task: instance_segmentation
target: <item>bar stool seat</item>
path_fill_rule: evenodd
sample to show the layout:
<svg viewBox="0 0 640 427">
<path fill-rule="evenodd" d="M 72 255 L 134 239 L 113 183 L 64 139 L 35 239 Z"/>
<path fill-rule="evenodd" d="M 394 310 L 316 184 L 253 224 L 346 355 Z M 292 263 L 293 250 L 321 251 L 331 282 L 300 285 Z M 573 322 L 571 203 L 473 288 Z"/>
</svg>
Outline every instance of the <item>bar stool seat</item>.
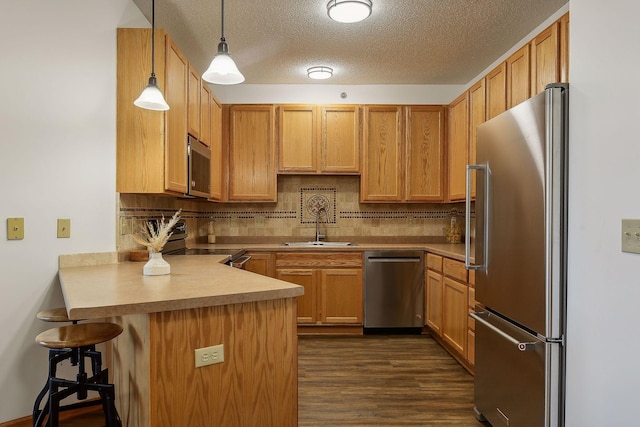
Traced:
<svg viewBox="0 0 640 427">
<path fill-rule="evenodd" d="M 41 333 L 36 338 L 36 342 L 40 345 L 44 347 L 57 349 L 83 347 L 97 344 L 108 341 L 116 337 L 122 333 L 123 329 L 120 325 L 106 322 L 97 322 L 95 323 L 85 323 L 74 325 L 70 325 L 52 328 Z"/>
<path fill-rule="evenodd" d="M 40 320 L 51 322 L 71 322 L 68 316 L 67 312 L 66 307 L 59 307 L 52 309 L 48 310 L 44 310 L 37 313 L 36 317 Z"/>
<path fill-rule="evenodd" d="M 33 414 L 33 426 L 41 426 L 58 427 L 58 412 L 93 405 L 102 404 L 105 415 L 105 422 L 108 427 L 121 427 L 121 422 L 115 407 L 115 394 L 114 385 L 108 383 L 108 369 L 102 369 L 101 353 L 95 350 L 95 345 L 115 338 L 122 333 L 123 329 L 120 325 L 107 322 L 95 322 L 90 323 L 74 324 L 52 328 L 42 332 L 35 338 L 38 344 L 49 349 L 49 374 L 47 383 L 36 399 Z M 57 377 L 56 372 L 59 362 L 69 359 L 73 366 L 78 365 L 78 371 L 75 381 Z M 61 400 L 73 394 L 77 394 L 78 403 L 66 405 L 60 405 Z M 83 402 L 88 396 L 88 391 L 96 391 L 101 396 L 99 400 Z M 85 367 L 85 358 L 90 358 L 93 376 L 88 377 Z M 46 393 L 49 394 L 43 409 L 39 409 Z"/>
</svg>

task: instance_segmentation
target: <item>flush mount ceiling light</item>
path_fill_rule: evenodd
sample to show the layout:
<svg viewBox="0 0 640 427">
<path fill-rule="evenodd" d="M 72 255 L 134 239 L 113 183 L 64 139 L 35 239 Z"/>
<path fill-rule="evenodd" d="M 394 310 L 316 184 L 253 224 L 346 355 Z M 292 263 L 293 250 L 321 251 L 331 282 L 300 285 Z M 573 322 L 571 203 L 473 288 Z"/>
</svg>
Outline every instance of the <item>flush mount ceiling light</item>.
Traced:
<svg viewBox="0 0 640 427">
<path fill-rule="evenodd" d="M 331 0 L 327 5 L 328 13 L 329 17 L 337 22 L 348 23 L 352 23 L 361 21 L 367 18 L 372 12 L 372 0 Z"/>
<path fill-rule="evenodd" d="M 204 80 L 210 83 L 225 85 L 237 84 L 242 83 L 245 79 L 244 77 L 229 54 L 228 47 L 224 35 L 224 0 L 221 0 L 221 12 L 222 18 L 220 43 L 218 45 L 218 50 L 209 67 L 202 76 Z"/>
<path fill-rule="evenodd" d="M 147 85 L 138 98 L 134 101 L 134 105 L 140 108 L 157 111 L 164 111 L 169 110 L 169 106 L 166 102 L 161 91 L 160 90 L 157 85 L 157 81 L 154 70 L 155 42 L 155 0 L 152 0 L 152 31 L 151 35 L 152 47 L 152 61 L 151 74 Z"/>
<path fill-rule="evenodd" d="M 315 66 L 307 69 L 307 73 L 309 78 L 321 80 L 330 78 L 333 74 L 333 69 L 329 67 L 323 66 Z"/>
</svg>

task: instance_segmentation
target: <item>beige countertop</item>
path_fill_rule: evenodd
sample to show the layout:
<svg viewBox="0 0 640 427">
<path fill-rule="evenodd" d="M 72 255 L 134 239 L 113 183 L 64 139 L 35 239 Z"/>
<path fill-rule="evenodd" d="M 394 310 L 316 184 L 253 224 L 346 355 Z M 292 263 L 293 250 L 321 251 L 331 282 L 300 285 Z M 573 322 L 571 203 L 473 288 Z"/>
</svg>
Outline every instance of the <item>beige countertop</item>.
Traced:
<svg viewBox="0 0 640 427">
<path fill-rule="evenodd" d="M 226 243 L 224 244 L 191 244 L 187 246 L 195 248 L 238 249 L 243 248 L 249 251 L 280 252 L 294 251 L 298 252 L 319 251 L 329 251 L 333 252 L 346 251 L 383 250 L 422 250 L 461 261 L 464 261 L 465 255 L 465 244 L 429 243 L 361 243 L 351 246 L 327 247 L 312 247 L 286 246 L 279 243 L 240 243 L 230 244 Z"/>
<path fill-rule="evenodd" d="M 144 263 L 130 262 L 74 267 L 61 267 L 58 272 L 68 314 L 71 319 L 88 319 L 131 314 L 147 313 L 242 303 L 265 300 L 295 297 L 303 294 L 303 288 L 297 285 L 220 264 L 227 259 L 223 256 L 188 256 L 179 255 L 164 257 L 171 265 L 171 274 L 162 276 L 143 276 L 142 271 Z"/>
</svg>

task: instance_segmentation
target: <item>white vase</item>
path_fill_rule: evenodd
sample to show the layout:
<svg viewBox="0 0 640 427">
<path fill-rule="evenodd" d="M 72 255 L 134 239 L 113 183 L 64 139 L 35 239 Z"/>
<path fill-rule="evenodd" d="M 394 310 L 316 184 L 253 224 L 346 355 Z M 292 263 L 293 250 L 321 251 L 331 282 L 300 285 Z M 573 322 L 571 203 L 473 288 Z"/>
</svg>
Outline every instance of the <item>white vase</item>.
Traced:
<svg viewBox="0 0 640 427">
<path fill-rule="evenodd" d="M 161 252 L 150 251 L 149 261 L 144 265 L 143 270 L 143 274 L 148 276 L 161 275 L 165 275 L 170 274 L 170 264 L 163 259 Z"/>
</svg>

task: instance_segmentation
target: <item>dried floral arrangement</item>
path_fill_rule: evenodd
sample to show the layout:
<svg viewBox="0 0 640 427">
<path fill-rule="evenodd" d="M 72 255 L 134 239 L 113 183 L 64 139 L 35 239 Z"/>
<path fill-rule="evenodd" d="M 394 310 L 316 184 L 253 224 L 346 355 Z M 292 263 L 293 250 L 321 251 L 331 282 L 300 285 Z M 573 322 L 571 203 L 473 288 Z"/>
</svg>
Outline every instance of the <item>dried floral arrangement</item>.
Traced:
<svg viewBox="0 0 640 427">
<path fill-rule="evenodd" d="M 164 214 L 161 220 L 157 225 L 157 230 L 154 226 L 152 222 L 147 221 L 141 233 L 133 235 L 134 240 L 138 243 L 157 253 L 161 252 L 164 246 L 173 232 L 171 231 L 180 218 L 181 208 L 172 217 L 168 222 L 165 222 Z"/>
</svg>

